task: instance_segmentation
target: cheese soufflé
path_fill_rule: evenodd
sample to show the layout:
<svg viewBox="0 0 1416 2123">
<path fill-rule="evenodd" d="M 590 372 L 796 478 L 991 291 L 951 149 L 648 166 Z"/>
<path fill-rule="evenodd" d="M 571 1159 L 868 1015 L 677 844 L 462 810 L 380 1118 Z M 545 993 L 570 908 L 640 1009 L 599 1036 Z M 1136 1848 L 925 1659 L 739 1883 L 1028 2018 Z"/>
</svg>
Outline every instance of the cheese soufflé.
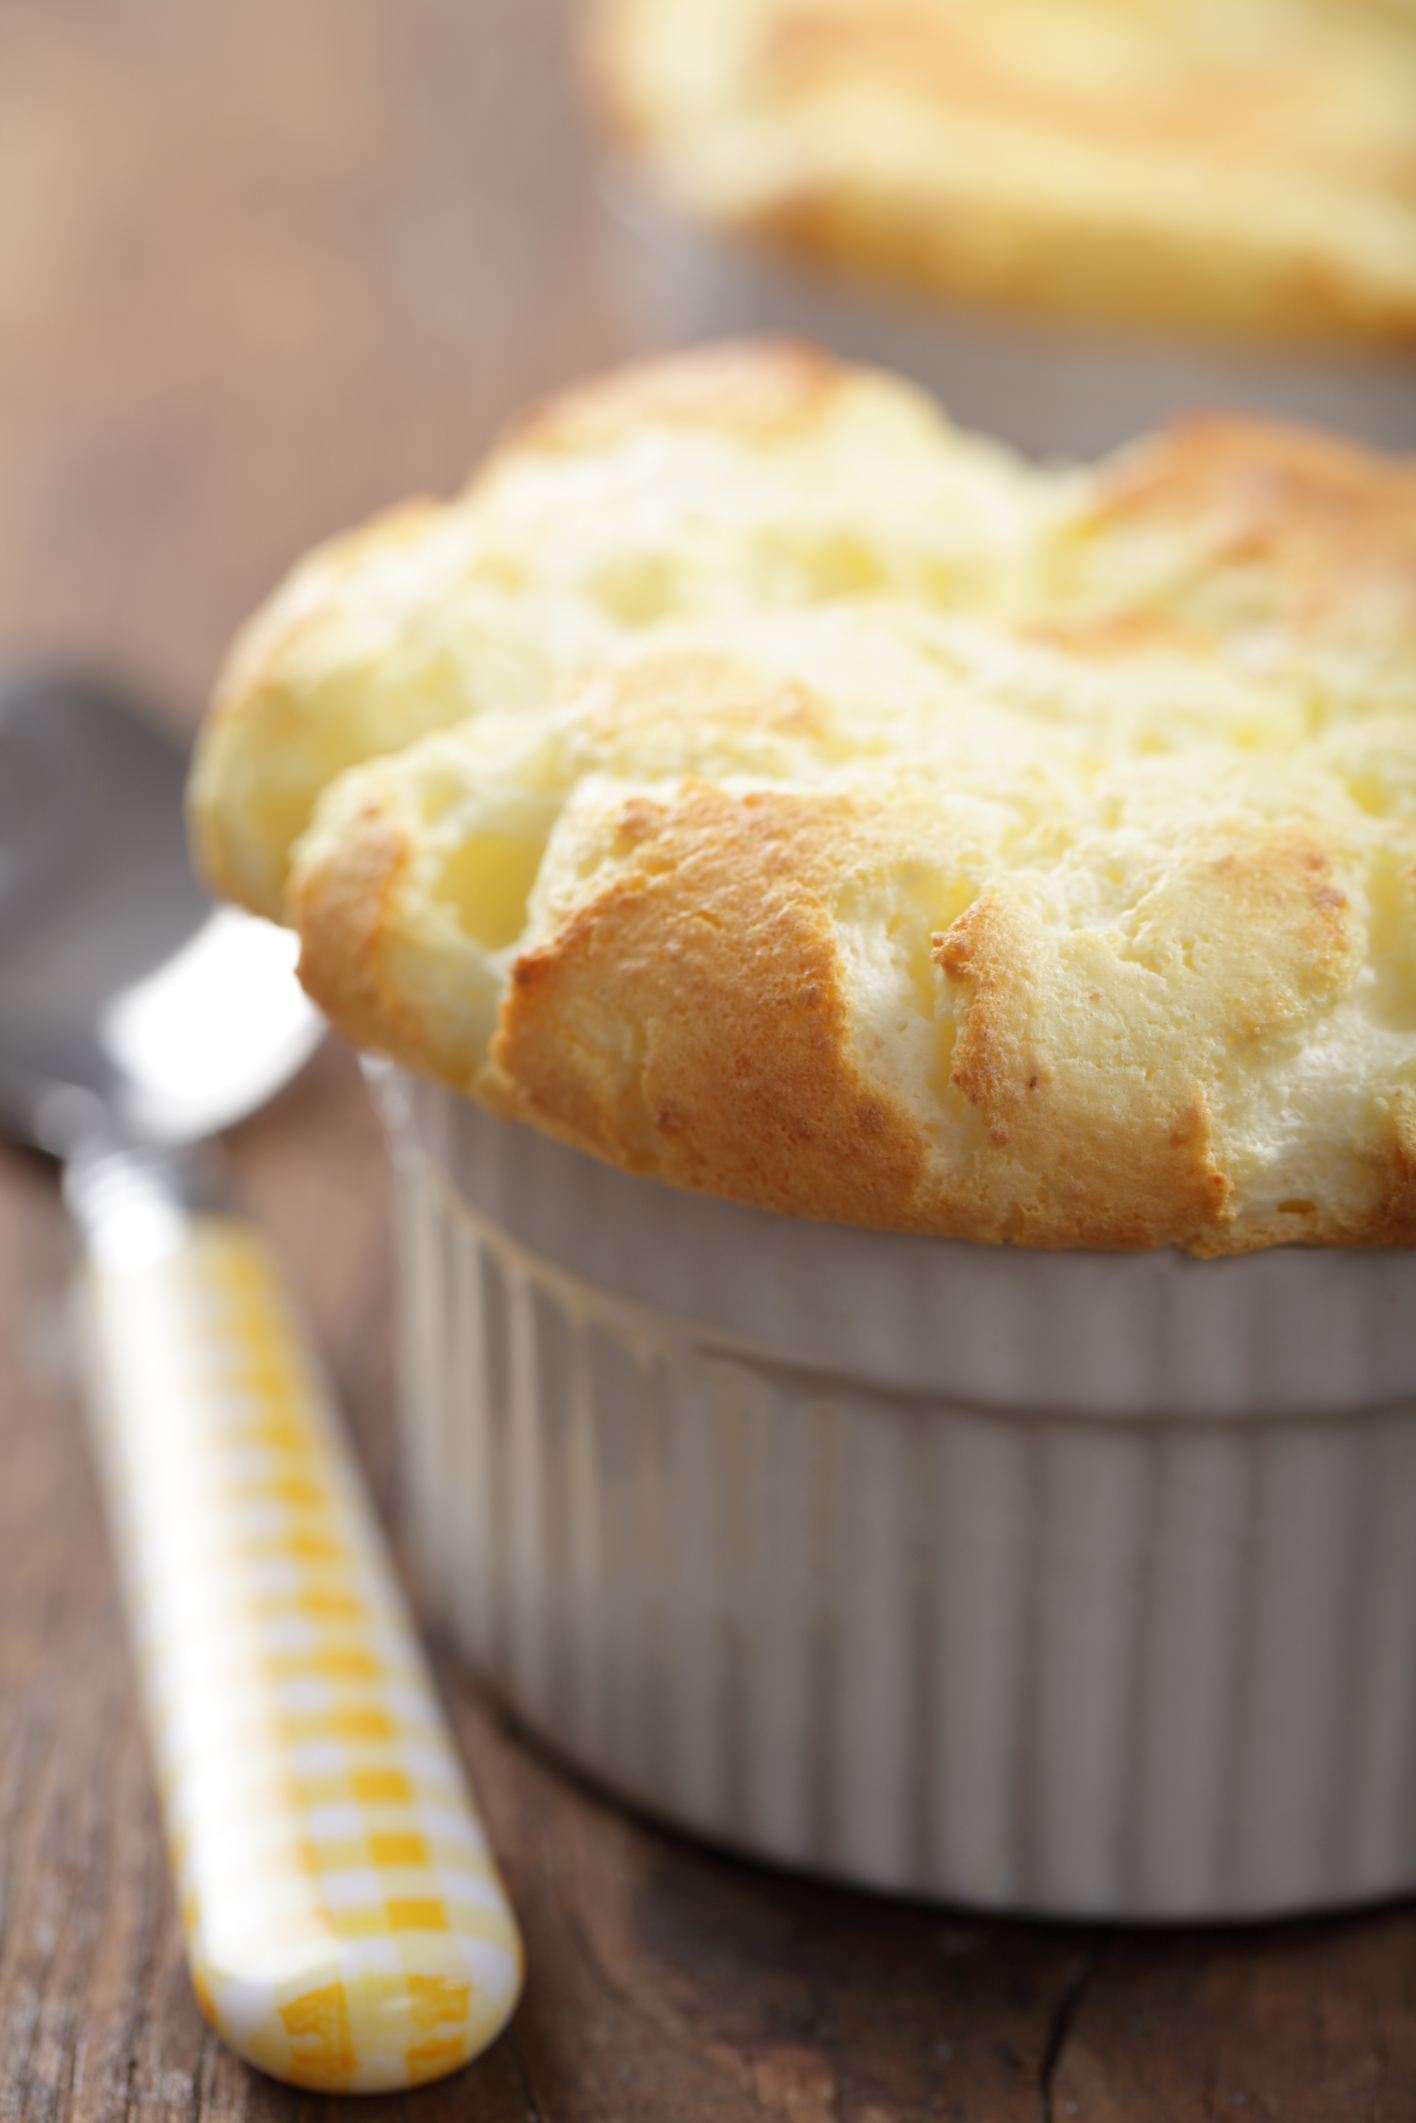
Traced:
<svg viewBox="0 0 1416 2123">
<path fill-rule="evenodd" d="M 930 0 L 591 0 L 586 28 L 595 97 L 620 160 L 684 223 L 976 308 L 1015 316 L 1292 347 L 1312 344 L 1416 350 L 1416 9 L 1404 0 Z"/>
<path fill-rule="evenodd" d="M 954 427 L 916 388 L 792 343 L 730 344 L 634 367 L 550 402 L 505 439 L 456 501 L 409 503 L 310 554 L 251 622 L 232 652 L 198 751 L 190 802 L 198 859 L 216 890 L 300 931 L 305 985 L 348 1036 L 626 1170 L 778 1212 L 868 1227 L 1051 1248 L 1178 1248 L 1206 1257 L 1283 1244 L 1416 1244 L 1416 462 L 1382 458 L 1316 432 L 1211 414 L 1185 420 L 1089 470 L 1046 472 Z"/>
</svg>

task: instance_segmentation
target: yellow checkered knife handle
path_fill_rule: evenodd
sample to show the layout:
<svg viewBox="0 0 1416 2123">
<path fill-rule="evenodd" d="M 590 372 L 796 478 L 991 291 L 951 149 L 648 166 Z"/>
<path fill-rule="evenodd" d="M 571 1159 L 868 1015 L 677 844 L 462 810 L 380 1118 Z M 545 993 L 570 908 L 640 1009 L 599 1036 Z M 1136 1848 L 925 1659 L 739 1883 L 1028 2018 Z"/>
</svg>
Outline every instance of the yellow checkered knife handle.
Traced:
<svg viewBox="0 0 1416 2123">
<path fill-rule="evenodd" d="M 206 2016 L 239 2054 L 281 2080 L 320 2091 L 393 2091 L 458 2068 L 490 2042 L 511 2014 L 521 1983 L 522 1953 L 516 1925 L 474 1813 L 373 1514 L 263 1245 L 241 1223 L 138 1200 L 136 1216 L 92 1222 L 87 1279 L 95 1427 L 194 1984 Z"/>
</svg>

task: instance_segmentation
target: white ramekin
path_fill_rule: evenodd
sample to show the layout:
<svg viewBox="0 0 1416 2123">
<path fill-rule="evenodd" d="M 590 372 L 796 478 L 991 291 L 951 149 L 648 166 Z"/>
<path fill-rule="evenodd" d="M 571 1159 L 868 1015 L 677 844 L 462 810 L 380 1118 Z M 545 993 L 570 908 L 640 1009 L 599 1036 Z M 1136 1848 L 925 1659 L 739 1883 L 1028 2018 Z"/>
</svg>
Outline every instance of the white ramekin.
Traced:
<svg viewBox="0 0 1416 2123">
<path fill-rule="evenodd" d="M 1200 408 L 1236 409 L 1329 427 L 1386 450 L 1416 450 L 1416 357 L 1255 352 L 1142 338 L 1126 339 L 1038 325 L 1027 328 L 857 285 L 792 263 L 764 248 L 716 237 L 669 216 L 630 179 L 616 174 L 601 185 L 609 265 L 633 337 L 652 346 L 741 333 L 786 332 L 810 338 L 847 357 L 895 369 L 934 391 L 957 422 L 1043 458 L 1090 459 L 1134 440 L 1177 414 Z"/>
<path fill-rule="evenodd" d="M 892 1890 L 1037 1913 L 1137 1918 L 1252 1917 L 1380 1897 L 1416 1886 L 1416 1254 L 1289 1250 L 1203 1264 L 1174 1255 L 1039 1254 L 791 1221 L 634 1179 L 407 1075 L 380 1080 L 400 1203 L 406 1498 L 429 1597 L 465 1653 L 529 1725 L 597 1777 L 666 1818 L 762 1857 Z"/>
</svg>

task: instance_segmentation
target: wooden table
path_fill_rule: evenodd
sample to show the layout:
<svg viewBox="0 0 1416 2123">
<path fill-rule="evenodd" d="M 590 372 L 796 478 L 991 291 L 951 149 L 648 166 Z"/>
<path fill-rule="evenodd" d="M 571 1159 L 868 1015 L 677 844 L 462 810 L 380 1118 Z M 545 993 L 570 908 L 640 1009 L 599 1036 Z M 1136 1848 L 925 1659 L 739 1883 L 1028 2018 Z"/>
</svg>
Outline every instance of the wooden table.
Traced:
<svg viewBox="0 0 1416 2123">
<path fill-rule="evenodd" d="M 504 418 L 530 395 L 613 358 L 626 344 L 597 259 L 595 203 L 558 0 L 42 0 L 0 0 L 0 644 L 127 673 L 176 727 L 190 727 L 232 626 L 309 540 L 410 489 L 450 487 Z M 1301 2123 L 1416 2117 L 1416 1910 L 1234 1932 L 1135 1932 L 1008 1923 L 856 1895 L 727 1860 L 620 1812 L 536 1750 L 440 1655 L 438 1672 L 528 1935 L 531 1981 L 511 2030 L 485 2059 L 442 2087 L 361 2111 L 416 2123 L 672 2123 L 678 2118 L 827 2123 L 1263 2116 Z M 106 1549 L 84 1451 L 63 1302 L 73 1246 L 44 1161 L 0 1150 L 0 2119 L 286 2119 L 335 2109 L 265 2082 L 222 2051 L 187 1987 Z M 315 1326 L 383 1505 L 394 1517 L 389 1234 L 382 1150 L 350 1056 L 334 1048 L 229 1146 L 237 1190 L 272 1233 Z"/>
</svg>

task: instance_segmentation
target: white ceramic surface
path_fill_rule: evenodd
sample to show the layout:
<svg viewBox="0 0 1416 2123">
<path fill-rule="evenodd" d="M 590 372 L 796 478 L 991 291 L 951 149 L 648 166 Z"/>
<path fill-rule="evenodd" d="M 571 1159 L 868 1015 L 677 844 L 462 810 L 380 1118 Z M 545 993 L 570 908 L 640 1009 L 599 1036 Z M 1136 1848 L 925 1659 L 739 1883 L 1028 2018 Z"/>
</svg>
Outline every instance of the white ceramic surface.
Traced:
<svg viewBox="0 0 1416 2123">
<path fill-rule="evenodd" d="M 638 1181 L 396 1073 L 382 1081 L 400 1202 L 406 1489 L 431 1596 L 472 1661 L 532 1726 L 599 1778 L 668 1818 L 766 1858 L 899 1891 L 1059 1916 L 1249 1917 L 1351 1902 L 1416 1887 L 1416 1255 L 1283 1252 L 1207 1264 L 1172 1256 L 1045 1255 L 798 1223 Z"/>
<path fill-rule="evenodd" d="M 670 218 L 626 177 L 614 176 L 603 184 L 607 253 L 631 332 L 652 346 L 744 333 L 783 332 L 808 337 L 847 357 L 896 369 L 936 393 L 956 421 L 1042 458 L 1090 459 L 1132 441 L 1176 415 L 1199 408 L 1239 409 L 1332 428 L 1389 451 L 1416 451 L 1416 358 L 1242 350 L 1009 324 L 799 268 L 763 249 L 714 237 Z"/>
</svg>

